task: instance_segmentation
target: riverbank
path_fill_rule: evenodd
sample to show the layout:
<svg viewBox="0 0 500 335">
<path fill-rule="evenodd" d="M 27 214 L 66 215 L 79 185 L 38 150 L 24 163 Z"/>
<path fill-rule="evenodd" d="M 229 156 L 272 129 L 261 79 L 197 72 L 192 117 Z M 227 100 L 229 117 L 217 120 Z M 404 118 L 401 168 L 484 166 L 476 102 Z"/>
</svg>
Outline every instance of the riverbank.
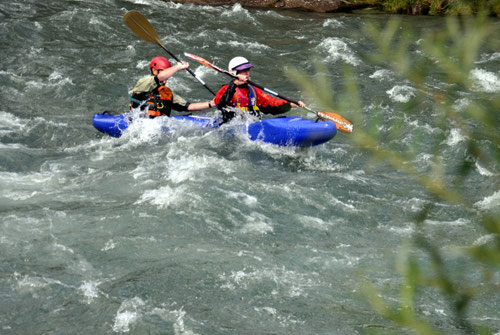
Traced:
<svg viewBox="0 0 500 335">
<path fill-rule="evenodd" d="M 320 12 L 348 12 L 357 9 L 365 8 L 372 5 L 368 3 L 370 1 L 356 1 L 334 0 L 241 0 L 237 1 L 233 0 L 173 0 L 173 2 L 182 3 L 192 3 L 202 5 L 211 5 L 215 6 L 228 5 L 233 5 L 237 3 L 244 7 L 257 8 L 293 9 Z"/>
<path fill-rule="evenodd" d="M 457 15 L 467 15 L 479 12 L 482 9 L 473 1 L 461 3 L 454 3 L 447 0 L 408 0 L 404 1 L 386 0 L 281 0 L 173 0 L 173 2 L 182 3 L 192 3 L 202 5 L 210 5 L 215 6 L 241 4 L 243 7 L 258 8 L 292 9 L 319 12 L 348 12 L 359 9 L 368 8 L 374 8 L 383 10 L 392 13 L 419 15 L 444 15 L 448 14 Z M 481 4 L 492 16 L 500 16 L 500 0 L 488 0 Z"/>
</svg>

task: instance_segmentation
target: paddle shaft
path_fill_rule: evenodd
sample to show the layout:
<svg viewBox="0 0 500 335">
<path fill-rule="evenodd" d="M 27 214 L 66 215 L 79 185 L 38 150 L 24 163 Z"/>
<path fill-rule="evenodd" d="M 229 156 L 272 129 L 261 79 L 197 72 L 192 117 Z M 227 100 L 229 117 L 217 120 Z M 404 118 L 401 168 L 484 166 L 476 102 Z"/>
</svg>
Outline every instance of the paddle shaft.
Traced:
<svg viewBox="0 0 500 335">
<path fill-rule="evenodd" d="M 217 71 L 225 74 L 233 78 L 234 79 L 238 79 L 237 75 L 234 74 L 219 67 L 218 67 L 204 59 L 198 56 L 188 53 L 184 53 L 185 55 L 186 56 L 192 59 L 196 60 L 205 65 Z M 268 93 L 292 103 L 299 105 L 298 101 L 288 98 L 274 91 L 254 82 L 249 80 L 248 83 L 263 90 Z"/>
<path fill-rule="evenodd" d="M 209 91 L 215 96 L 216 94 L 213 90 L 208 87 L 205 82 L 194 73 L 191 69 L 187 68 L 185 69 L 194 77 Z M 173 58 L 178 62 L 180 62 L 181 61 L 162 44 L 160 43 L 157 44 L 163 49 Z"/>
<path fill-rule="evenodd" d="M 350 121 L 335 113 L 329 112 L 318 112 L 311 109 L 307 107 L 302 107 L 306 110 L 315 114 L 320 118 L 327 120 L 332 121 L 336 124 L 338 129 L 344 132 L 348 133 L 352 133 L 353 129 L 353 125 Z M 184 53 L 184 55 L 205 65 L 219 72 L 226 74 L 234 79 L 238 78 L 236 75 L 215 65 L 211 63 L 207 60 L 201 57 L 188 53 Z M 248 83 L 263 90 L 264 91 L 282 99 L 295 104 L 299 107 L 299 102 L 295 100 L 291 99 L 263 86 L 256 83 L 252 81 L 248 81 Z"/>
<path fill-rule="evenodd" d="M 351 133 L 353 126 L 351 122 L 343 118 L 339 115 L 334 113 L 328 112 L 318 112 L 311 109 L 304 105 L 304 109 L 315 114 L 320 118 L 334 122 L 340 130 L 347 133 Z M 248 83 L 265 91 L 266 92 L 296 105 L 299 106 L 299 102 L 295 100 L 291 99 L 276 92 L 260 85 L 249 80 Z"/>
<path fill-rule="evenodd" d="M 158 35 L 156 31 L 150 22 L 139 12 L 135 10 L 131 10 L 123 16 L 123 20 L 136 35 L 141 38 L 148 42 L 155 44 L 159 46 L 178 62 L 180 62 L 179 58 L 167 49 L 160 40 Z M 215 96 L 216 93 L 207 86 L 205 82 L 194 73 L 190 68 L 185 69 L 194 77 L 209 91 Z"/>
</svg>

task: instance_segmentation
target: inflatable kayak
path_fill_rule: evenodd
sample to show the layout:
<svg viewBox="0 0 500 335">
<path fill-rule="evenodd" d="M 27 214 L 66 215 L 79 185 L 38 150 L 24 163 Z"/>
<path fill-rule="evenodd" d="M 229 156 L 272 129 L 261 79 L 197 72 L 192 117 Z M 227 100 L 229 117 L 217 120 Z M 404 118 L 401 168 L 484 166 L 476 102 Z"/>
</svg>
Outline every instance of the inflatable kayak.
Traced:
<svg viewBox="0 0 500 335">
<path fill-rule="evenodd" d="M 337 128 L 334 122 L 328 121 L 315 122 L 316 121 L 299 117 L 280 117 L 276 118 L 265 119 L 247 124 L 240 127 L 245 127 L 250 140 L 263 142 L 283 146 L 315 146 L 326 142 L 333 138 L 337 132 Z M 120 137 L 133 121 L 133 117 L 126 115 L 111 115 L 105 113 L 93 115 L 93 125 L 99 131 L 114 137 Z M 179 122 L 188 121 L 201 128 L 219 128 L 220 124 L 219 120 L 211 117 L 196 115 L 190 115 L 188 116 L 173 116 L 169 118 L 169 122 L 177 119 Z M 228 124 L 221 127 L 230 129 L 231 125 Z M 164 131 L 168 131 L 168 127 L 166 127 Z"/>
</svg>

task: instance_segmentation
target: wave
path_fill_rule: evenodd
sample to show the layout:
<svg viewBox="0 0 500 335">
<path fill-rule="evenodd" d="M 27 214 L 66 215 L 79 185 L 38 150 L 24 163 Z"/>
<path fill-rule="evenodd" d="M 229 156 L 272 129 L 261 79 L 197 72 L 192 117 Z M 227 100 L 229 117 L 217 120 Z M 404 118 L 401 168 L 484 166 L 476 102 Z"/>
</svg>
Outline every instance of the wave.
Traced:
<svg viewBox="0 0 500 335">
<path fill-rule="evenodd" d="M 349 45 L 340 38 L 332 37 L 328 37 L 323 39 L 316 48 L 319 53 L 326 54 L 326 60 L 330 62 L 343 61 L 347 63 L 355 66 L 361 64 L 361 62 L 352 49 Z"/>
<path fill-rule="evenodd" d="M 460 129 L 456 128 L 452 129 L 451 130 L 448 137 L 445 141 L 445 143 L 449 146 L 454 146 L 460 143 L 460 142 L 464 142 L 466 140 L 465 136 L 461 133 Z"/>
<path fill-rule="evenodd" d="M 500 52 L 495 52 L 491 53 L 488 53 L 482 54 L 480 60 L 476 61 L 476 64 L 481 64 L 490 62 L 500 60 Z"/>
<path fill-rule="evenodd" d="M 391 89 L 386 91 L 386 92 L 392 101 L 400 103 L 408 103 L 411 99 L 412 98 L 416 96 L 416 92 L 415 88 L 412 87 L 407 85 L 397 85 L 392 88 Z"/>
<path fill-rule="evenodd" d="M 26 121 L 8 112 L 0 111 L 0 136 L 3 136 L 15 133 L 21 133 L 26 126 Z"/>
<path fill-rule="evenodd" d="M 475 203 L 475 206 L 481 210 L 485 210 L 485 211 L 489 210 L 498 209 L 500 208 L 500 191 L 497 191 L 491 195 L 486 197 L 482 200 Z"/>
<path fill-rule="evenodd" d="M 500 92 L 500 77 L 494 73 L 483 69 L 475 68 L 477 69 L 472 70 L 470 74 L 470 78 L 473 82 L 473 89 L 478 92 L 493 93 Z"/>
</svg>

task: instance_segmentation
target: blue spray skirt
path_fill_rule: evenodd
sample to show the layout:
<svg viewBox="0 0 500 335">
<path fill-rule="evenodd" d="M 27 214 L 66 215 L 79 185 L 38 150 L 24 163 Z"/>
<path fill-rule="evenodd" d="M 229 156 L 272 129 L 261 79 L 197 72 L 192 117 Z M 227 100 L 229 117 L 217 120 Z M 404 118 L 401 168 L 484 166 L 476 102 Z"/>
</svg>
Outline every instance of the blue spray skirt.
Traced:
<svg viewBox="0 0 500 335">
<path fill-rule="evenodd" d="M 326 142 L 333 138 L 337 133 L 337 129 L 335 123 L 328 121 L 315 122 L 316 121 L 299 117 L 279 117 L 275 118 L 265 119 L 244 125 L 238 125 L 238 127 L 245 127 L 250 140 L 263 142 L 283 146 L 315 146 Z M 93 117 L 93 125 L 99 131 L 114 137 L 120 137 L 133 121 L 132 116 L 124 115 L 95 114 Z M 173 120 L 188 121 L 201 128 L 222 128 L 230 127 L 230 125 L 225 125 L 221 127 L 219 119 L 206 116 L 194 115 L 188 116 L 173 116 L 168 119 Z M 163 129 L 168 132 L 168 127 Z"/>
</svg>

